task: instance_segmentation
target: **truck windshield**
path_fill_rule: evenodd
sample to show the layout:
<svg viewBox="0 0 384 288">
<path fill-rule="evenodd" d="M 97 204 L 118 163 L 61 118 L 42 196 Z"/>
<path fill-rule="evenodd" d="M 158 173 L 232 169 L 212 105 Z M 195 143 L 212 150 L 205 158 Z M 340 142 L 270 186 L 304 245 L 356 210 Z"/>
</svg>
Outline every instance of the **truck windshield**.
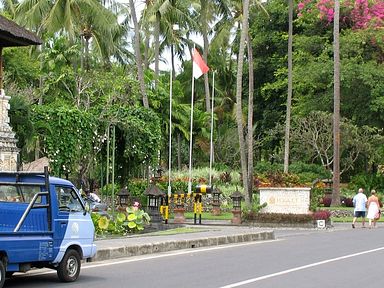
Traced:
<svg viewBox="0 0 384 288">
<path fill-rule="evenodd" d="M 76 191 L 69 187 L 56 187 L 55 190 L 57 195 L 58 203 L 59 210 L 63 211 L 74 212 L 81 212 L 85 209 L 84 208 L 80 200 Z"/>
</svg>

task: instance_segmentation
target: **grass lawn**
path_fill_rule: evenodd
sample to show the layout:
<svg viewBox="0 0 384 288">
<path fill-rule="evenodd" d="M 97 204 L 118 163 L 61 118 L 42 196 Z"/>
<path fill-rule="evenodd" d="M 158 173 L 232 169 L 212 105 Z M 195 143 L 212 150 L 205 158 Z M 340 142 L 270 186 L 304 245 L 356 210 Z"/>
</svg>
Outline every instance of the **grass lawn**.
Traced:
<svg viewBox="0 0 384 288">
<path fill-rule="evenodd" d="M 221 213 L 221 215 L 217 216 L 212 215 L 211 212 L 203 212 L 201 218 L 207 220 L 231 220 L 232 218 L 232 213 L 228 212 L 224 213 Z M 194 219 L 194 213 L 192 212 L 185 212 L 185 214 L 184 215 L 186 219 Z M 174 216 L 171 212 L 170 217 L 171 220 L 172 218 L 173 220 Z M 199 217 L 199 215 L 196 216 Z"/>
</svg>

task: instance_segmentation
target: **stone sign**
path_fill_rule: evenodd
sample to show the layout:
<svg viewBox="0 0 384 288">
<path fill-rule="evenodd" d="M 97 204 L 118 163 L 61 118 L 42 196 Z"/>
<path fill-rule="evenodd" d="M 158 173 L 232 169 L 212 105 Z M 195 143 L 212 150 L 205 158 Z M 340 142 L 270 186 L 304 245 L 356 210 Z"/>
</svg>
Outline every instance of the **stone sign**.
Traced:
<svg viewBox="0 0 384 288">
<path fill-rule="evenodd" d="M 260 194 L 260 204 L 267 203 L 267 206 L 260 211 L 262 212 L 267 213 L 304 214 L 309 214 L 310 196 L 310 192 L 311 188 L 304 187 L 286 188 L 281 188 L 263 187 L 259 188 Z"/>
</svg>

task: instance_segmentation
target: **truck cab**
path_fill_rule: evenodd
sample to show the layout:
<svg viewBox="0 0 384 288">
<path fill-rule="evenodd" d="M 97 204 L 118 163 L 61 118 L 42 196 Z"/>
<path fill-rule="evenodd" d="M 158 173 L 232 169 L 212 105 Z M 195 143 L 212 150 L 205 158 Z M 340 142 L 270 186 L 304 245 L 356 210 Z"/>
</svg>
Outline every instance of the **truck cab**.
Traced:
<svg viewBox="0 0 384 288">
<path fill-rule="evenodd" d="M 33 172 L 0 172 L 0 288 L 4 287 L 5 277 L 10 277 L 15 272 L 25 272 L 33 268 L 47 268 L 56 269 L 58 277 L 62 282 L 72 282 L 78 278 L 81 266 L 81 260 L 88 260 L 96 254 L 96 247 L 94 243 L 94 228 L 93 223 L 79 192 L 69 180 L 49 176 L 47 167 L 44 172 L 37 173 Z"/>
</svg>

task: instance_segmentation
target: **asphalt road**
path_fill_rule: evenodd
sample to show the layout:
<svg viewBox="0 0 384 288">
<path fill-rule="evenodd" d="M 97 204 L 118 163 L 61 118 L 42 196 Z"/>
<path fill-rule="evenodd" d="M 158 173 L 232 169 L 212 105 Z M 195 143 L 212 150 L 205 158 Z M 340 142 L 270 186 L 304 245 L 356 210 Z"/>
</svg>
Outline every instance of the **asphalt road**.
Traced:
<svg viewBox="0 0 384 288">
<path fill-rule="evenodd" d="M 382 272 L 384 268 L 384 227 L 375 229 L 364 229 L 360 228 L 334 231 L 288 231 L 282 230 L 276 231 L 277 240 L 262 242 L 255 242 L 233 245 L 194 249 L 101 262 L 83 264 L 80 277 L 77 282 L 66 284 L 58 282 L 55 272 L 40 272 L 19 276 L 7 281 L 5 287 L 72 287 L 113 288 L 118 287 L 173 288 L 205 287 L 203 288 L 252 287 L 274 288 L 285 287 L 306 288 L 315 287 L 360 288 L 379 287 L 382 282 Z"/>
</svg>

